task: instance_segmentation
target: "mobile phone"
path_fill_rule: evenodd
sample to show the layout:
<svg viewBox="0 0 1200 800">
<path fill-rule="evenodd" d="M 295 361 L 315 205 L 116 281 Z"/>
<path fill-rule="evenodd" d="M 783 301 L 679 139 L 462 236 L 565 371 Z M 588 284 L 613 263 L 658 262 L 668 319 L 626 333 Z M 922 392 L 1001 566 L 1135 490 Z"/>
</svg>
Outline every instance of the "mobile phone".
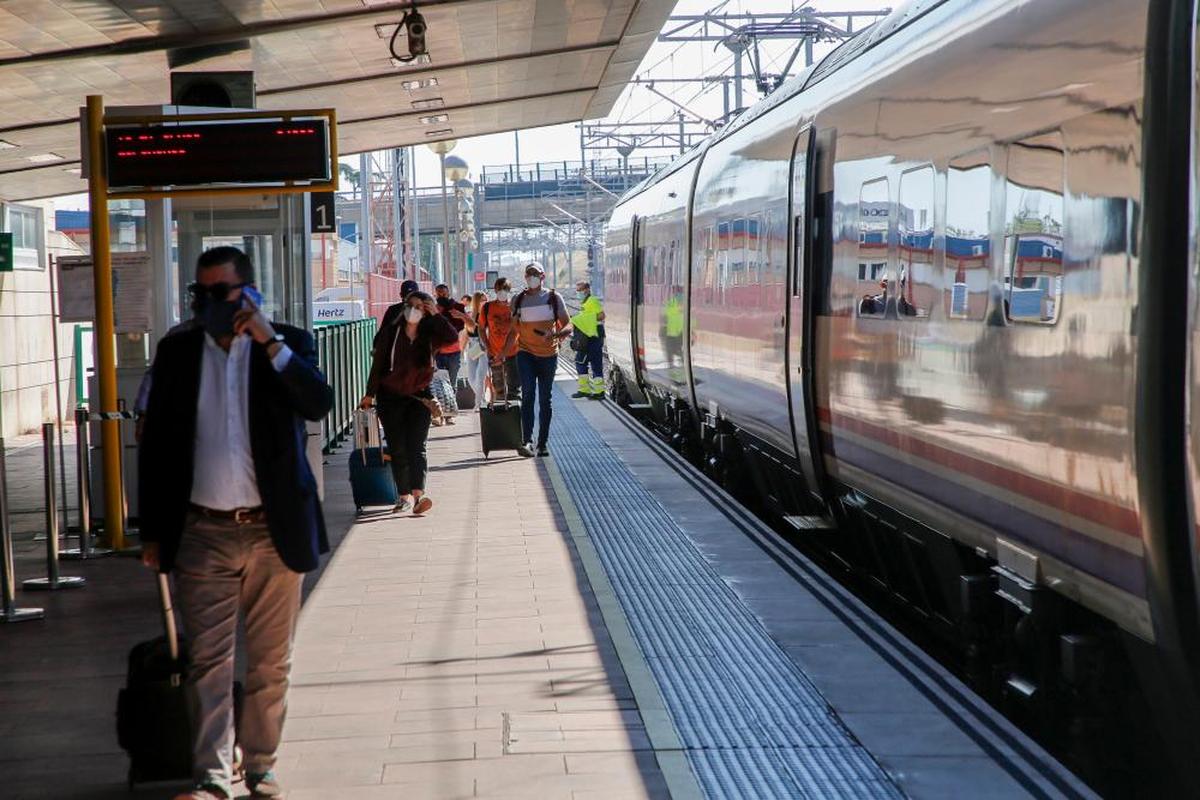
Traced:
<svg viewBox="0 0 1200 800">
<path fill-rule="evenodd" d="M 242 288 L 243 296 L 247 297 L 260 309 L 262 309 L 264 304 L 264 299 L 260 292 L 252 286 L 247 285 Z"/>
</svg>

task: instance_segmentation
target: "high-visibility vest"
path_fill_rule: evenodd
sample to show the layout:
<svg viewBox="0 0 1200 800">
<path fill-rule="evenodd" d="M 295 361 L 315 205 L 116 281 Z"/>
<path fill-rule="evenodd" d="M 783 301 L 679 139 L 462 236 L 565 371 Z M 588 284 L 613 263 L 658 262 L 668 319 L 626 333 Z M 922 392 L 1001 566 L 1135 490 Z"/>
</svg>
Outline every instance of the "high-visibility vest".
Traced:
<svg viewBox="0 0 1200 800">
<path fill-rule="evenodd" d="M 594 337 L 598 336 L 599 315 L 604 311 L 600 300 L 593 295 L 589 294 L 582 304 L 579 312 L 571 318 L 572 325 L 588 337 Z"/>
</svg>

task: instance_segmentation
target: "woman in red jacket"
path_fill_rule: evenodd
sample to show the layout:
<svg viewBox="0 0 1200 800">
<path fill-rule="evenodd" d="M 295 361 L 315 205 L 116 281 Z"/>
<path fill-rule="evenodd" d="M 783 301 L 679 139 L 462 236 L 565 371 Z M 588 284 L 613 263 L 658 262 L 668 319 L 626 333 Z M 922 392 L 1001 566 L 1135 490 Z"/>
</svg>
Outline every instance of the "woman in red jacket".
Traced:
<svg viewBox="0 0 1200 800">
<path fill-rule="evenodd" d="M 398 496 L 394 513 L 412 509 L 414 514 L 423 514 L 432 508 L 433 502 L 425 492 L 427 472 L 427 443 L 433 400 L 429 387 L 434 373 L 433 355 L 438 349 L 458 340 L 458 332 L 439 311 L 432 297 L 418 290 L 407 295 L 403 302 L 389 308 L 374 339 L 372 365 L 366 393 L 360 404 L 364 409 L 376 405 L 385 434 Z"/>
</svg>

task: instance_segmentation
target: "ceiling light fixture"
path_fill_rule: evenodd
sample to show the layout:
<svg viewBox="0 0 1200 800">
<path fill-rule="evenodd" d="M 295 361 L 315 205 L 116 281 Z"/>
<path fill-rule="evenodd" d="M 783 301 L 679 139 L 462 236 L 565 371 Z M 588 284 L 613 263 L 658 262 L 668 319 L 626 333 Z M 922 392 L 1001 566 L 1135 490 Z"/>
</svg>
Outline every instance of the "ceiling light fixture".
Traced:
<svg viewBox="0 0 1200 800">
<path fill-rule="evenodd" d="M 444 99 L 439 97 L 425 99 L 415 100 L 412 103 L 413 108 L 420 110 L 444 107 Z"/>
<path fill-rule="evenodd" d="M 453 129 L 446 128 L 444 129 L 440 129 L 428 131 L 424 134 L 428 137 L 442 136 L 447 137 L 454 133 Z"/>
<path fill-rule="evenodd" d="M 448 114 L 443 113 L 429 116 L 420 117 L 419 120 L 422 124 L 430 124 L 443 123 L 448 121 Z"/>
<path fill-rule="evenodd" d="M 437 87 L 439 84 L 437 77 L 428 77 L 430 78 L 402 80 L 400 84 L 402 88 L 410 92 L 428 88 Z"/>
<path fill-rule="evenodd" d="M 35 163 L 48 163 L 61 160 L 64 157 L 53 152 L 49 152 L 26 157 L 26 160 Z"/>
<path fill-rule="evenodd" d="M 82 172 L 82 168 L 77 166 L 73 167 L 64 168 L 63 171 L 74 175 L 81 176 Z"/>
<path fill-rule="evenodd" d="M 15 149 L 19 147 L 19 146 L 13 143 L 0 139 L 0 150 Z"/>
</svg>

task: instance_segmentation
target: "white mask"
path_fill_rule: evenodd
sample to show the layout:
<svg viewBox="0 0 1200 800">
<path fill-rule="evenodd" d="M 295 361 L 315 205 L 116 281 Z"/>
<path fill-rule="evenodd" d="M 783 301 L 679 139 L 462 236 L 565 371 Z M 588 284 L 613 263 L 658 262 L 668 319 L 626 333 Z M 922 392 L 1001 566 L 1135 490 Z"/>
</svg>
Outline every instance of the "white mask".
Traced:
<svg viewBox="0 0 1200 800">
<path fill-rule="evenodd" d="M 503 302 L 507 302 L 510 296 L 510 292 L 506 290 L 501 290 L 496 293 L 497 300 Z"/>
<path fill-rule="evenodd" d="M 536 276 L 528 276 L 526 279 L 527 286 L 531 289 L 537 289 L 541 287 L 542 283 L 542 277 Z"/>
<path fill-rule="evenodd" d="M 405 310 L 406 320 L 410 323 L 415 324 L 420 322 L 424 315 L 423 311 L 419 308 L 410 307 Z"/>
</svg>

